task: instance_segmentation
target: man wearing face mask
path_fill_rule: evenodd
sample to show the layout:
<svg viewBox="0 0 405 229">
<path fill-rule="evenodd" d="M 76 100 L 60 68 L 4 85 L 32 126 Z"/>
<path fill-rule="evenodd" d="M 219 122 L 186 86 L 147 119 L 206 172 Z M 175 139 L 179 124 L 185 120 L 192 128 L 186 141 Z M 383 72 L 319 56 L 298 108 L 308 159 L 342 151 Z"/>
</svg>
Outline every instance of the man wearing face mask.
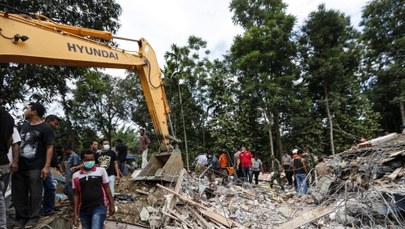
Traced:
<svg viewBox="0 0 405 229">
<path fill-rule="evenodd" d="M 100 167 L 105 168 L 108 174 L 109 178 L 109 184 L 112 195 L 114 195 L 115 187 L 115 180 L 119 181 L 119 180 L 122 175 L 118 165 L 116 153 L 112 150 L 110 148 L 110 144 L 109 140 L 105 139 L 103 139 L 101 143 L 101 148 L 100 153 L 96 155 L 96 162 L 99 168 Z"/>
<path fill-rule="evenodd" d="M 105 169 L 95 166 L 95 158 L 93 150 L 86 150 L 81 153 L 83 164 L 80 170 L 73 174 L 73 178 L 72 187 L 74 191 L 74 213 L 73 222 L 75 226 L 79 226 L 79 217 L 81 226 L 84 229 L 103 228 L 105 219 L 107 215 L 107 205 L 109 212 L 109 216 L 112 216 L 115 212 L 114 201 L 109 186 L 109 182 L 107 173 Z"/>
</svg>

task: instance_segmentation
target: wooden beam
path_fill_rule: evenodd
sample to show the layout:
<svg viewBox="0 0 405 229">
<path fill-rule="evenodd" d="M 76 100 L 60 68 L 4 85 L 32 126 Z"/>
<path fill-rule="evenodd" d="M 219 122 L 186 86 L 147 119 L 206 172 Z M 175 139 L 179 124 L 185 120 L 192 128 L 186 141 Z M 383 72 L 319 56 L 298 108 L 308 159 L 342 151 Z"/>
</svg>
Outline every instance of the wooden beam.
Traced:
<svg viewBox="0 0 405 229">
<path fill-rule="evenodd" d="M 389 179 L 394 180 L 395 180 L 399 173 L 401 172 L 402 168 L 403 167 L 400 167 L 398 168 L 392 173 L 388 176 Z"/>
<path fill-rule="evenodd" d="M 197 218 L 197 221 L 201 223 L 201 227 L 202 226 L 205 228 L 210 228 L 210 226 L 206 220 L 199 214 L 194 210 L 190 208 L 189 207 L 190 212 Z"/>
<path fill-rule="evenodd" d="M 328 208 L 316 208 L 297 217 L 283 224 L 278 227 L 280 229 L 291 229 L 296 228 L 311 222 L 319 218 L 328 214 L 329 214 L 336 210 L 330 207 Z"/>
<path fill-rule="evenodd" d="M 179 199 L 188 203 L 191 205 L 193 205 L 198 207 L 201 209 L 199 209 L 202 213 L 213 220 L 214 220 L 224 225 L 224 226 L 231 227 L 233 224 L 236 225 L 238 224 L 234 221 L 230 219 L 228 219 L 221 215 L 213 212 L 211 211 L 206 207 L 194 201 L 188 197 L 177 193 L 170 189 L 169 189 L 166 187 L 159 184 L 157 184 L 157 188 L 158 187 L 176 195 Z M 204 210 L 205 211 L 202 211 L 200 210 Z"/>
<path fill-rule="evenodd" d="M 179 176 L 176 183 L 175 187 L 174 192 L 179 193 L 181 189 L 182 183 L 184 177 L 185 169 L 181 169 L 183 170 L 180 170 Z M 170 194 L 173 196 L 167 197 L 172 201 L 167 201 L 171 204 L 168 205 L 168 210 L 172 210 L 176 203 L 176 196 L 174 194 Z M 169 223 L 169 219 L 170 218 L 166 217 L 165 218 L 163 221 L 165 225 Z"/>
</svg>

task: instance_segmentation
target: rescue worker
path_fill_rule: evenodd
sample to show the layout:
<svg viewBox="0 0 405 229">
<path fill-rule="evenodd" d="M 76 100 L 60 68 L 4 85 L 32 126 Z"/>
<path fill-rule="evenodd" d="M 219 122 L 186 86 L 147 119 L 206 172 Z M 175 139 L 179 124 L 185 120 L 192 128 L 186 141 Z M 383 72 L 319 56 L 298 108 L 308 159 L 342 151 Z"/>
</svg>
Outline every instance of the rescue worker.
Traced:
<svg viewBox="0 0 405 229">
<path fill-rule="evenodd" d="M 293 178 L 292 180 L 293 175 L 291 167 L 291 163 L 292 161 L 291 156 L 286 153 L 288 152 L 284 152 L 284 154 L 282 158 L 283 169 L 284 169 L 288 183 L 289 186 L 292 186 L 293 182 Z"/>
<path fill-rule="evenodd" d="M 273 184 L 274 180 L 277 180 L 277 182 L 280 186 L 282 191 L 283 190 L 284 192 L 284 187 L 283 182 L 281 178 L 281 174 L 283 171 L 283 170 L 280 163 L 278 159 L 277 160 L 273 154 L 270 158 L 270 160 L 273 165 L 273 175 L 271 178 L 270 183 L 270 187 L 273 188 Z"/>
<path fill-rule="evenodd" d="M 227 155 L 225 151 L 221 152 L 221 153 L 219 157 L 219 162 L 220 168 L 224 174 L 227 174 L 228 160 Z"/>
<path fill-rule="evenodd" d="M 263 174 L 264 169 L 263 171 L 263 166 L 262 161 L 253 155 L 252 164 L 252 169 L 255 182 L 256 185 L 258 185 L 258 180 L 260 172 L 262 172 Z"/>
<path fill-rule="evenodd" d="M 298 157 L 296 157 L 293 161 L 293 169 L 297 184 L 297 189 L 298 195 L 303 195 L 307 194 L 307 182 L 304 182 L 308 172 L 308 168 L 305 161 L 303 157 L 304 152 L 300 149 L 298 151 Z"/>
<path fill-rule="evenodd" d="M 206 166 L 208 162 L 207 153 L 205 153 L 200 155 L 195 159 L 194 164 L 195 162 L 195 175 L 198 176 L 203 172 L 206 167 Z"/>
<path fill-rule="evenodd" d="M 315 159 L 313 155 L 309 151 L 305 151 L 304 156 L 305 160 L 309 170 L 310 175 L 308 179 L 308 184 L 311 185 L 315 185 L 316 181 L 315 166 Z"/>
</svg>

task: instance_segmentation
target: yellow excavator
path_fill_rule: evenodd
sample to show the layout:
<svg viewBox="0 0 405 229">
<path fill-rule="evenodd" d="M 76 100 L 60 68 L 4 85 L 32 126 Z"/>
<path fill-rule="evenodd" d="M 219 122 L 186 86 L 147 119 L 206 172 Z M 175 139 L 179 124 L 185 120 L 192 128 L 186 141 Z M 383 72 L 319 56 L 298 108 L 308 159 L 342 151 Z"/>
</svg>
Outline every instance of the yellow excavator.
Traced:
<svg viewBox="0 0 405 229">
<path fill-rule="evenodd" d="M 160 144 L 160 150 L 152 156 L 145 168 L 141 170 L 135 180 L 164 181 L 171 182 L 176 181 L 181 169 L 183 169 L 183 163 L 180 150 L 172 144 L 176 139 L 169 134 L 169 127 L 168 123 L 170 112 L 163 84 L 160 70 L 155 53 L 149 43 L 143 38 L 136 40 L 139 50 L 135 52 L 128 52 L 122 49 L 97 41 L 97 40 L 112 41 L 115 37 L 109 32 L 71 26 L 57 23 L 41 15 L 27 16 L 29 15 L 13 14 L 0 11 L 0 63 L 13 63 L 87 67 L 116 68 L 137 71 L 154 128 Z"/>
</svg>

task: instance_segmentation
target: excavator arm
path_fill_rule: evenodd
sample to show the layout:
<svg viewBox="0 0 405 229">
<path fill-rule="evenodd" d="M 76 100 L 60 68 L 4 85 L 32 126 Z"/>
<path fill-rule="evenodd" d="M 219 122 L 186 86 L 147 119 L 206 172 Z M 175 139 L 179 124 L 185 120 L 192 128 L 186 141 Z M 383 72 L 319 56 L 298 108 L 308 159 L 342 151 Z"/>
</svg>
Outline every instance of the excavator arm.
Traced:
<svg viewBox="0 0 405 229">
<path fill-rule="evenodd" d="M 112 40 L 113 36 L 109 32 L 77 27 L 56 23 L 43 16 L 30 17 L 25 15 L 11 14 L 0 11 L 0 63 L 7 63 L 12 62 L 16 63 L 67 66 L 112 68 L 116 68 L 137 71 L 155 130 L 160 142 L 160 150 L 159 154 L 163 161 L 159 159 L 158 166 L 153 161 L 154 157 L 142 172 L 146 173 L 145 179 L 165 180 L 160 178 L 167 176 L 166 180 L 171 181 L 176 178 L 176 173 L 183 168 L 180 152 L 175 153 L 175 162 L 164 168 L 173 156 L 171 141 L 167 120 L 170 112 L 155 52 L 147 41 L 142 38 L 137 41 L 139 48 L 138 52 L 129 52 L 100 42 L 95 39 Z M 148 165 L 157 171 L 151 171 Z M 173 166 L 177 167 L 168 171 Z"/>
</svg>

